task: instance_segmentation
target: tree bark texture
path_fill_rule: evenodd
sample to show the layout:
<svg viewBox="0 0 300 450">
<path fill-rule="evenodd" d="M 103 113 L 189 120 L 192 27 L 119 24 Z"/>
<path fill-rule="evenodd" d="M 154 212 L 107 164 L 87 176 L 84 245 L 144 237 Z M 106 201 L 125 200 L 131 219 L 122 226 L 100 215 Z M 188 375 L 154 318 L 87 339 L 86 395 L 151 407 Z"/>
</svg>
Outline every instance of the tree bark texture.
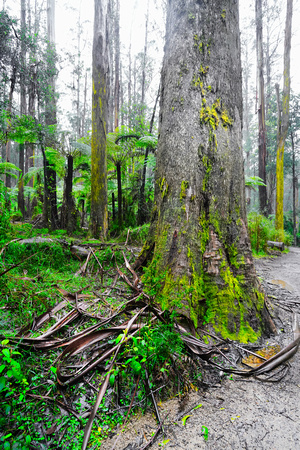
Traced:
<svg viewBox="0 0 300 450">
<path fill-rule="evenodd" d="M 25 82 L 26 60 L 26 45 L 25 41 L 26 37 L 26 5 L 25 0 L 21 0 L 21 60 L 20 83 L 20 109 L 21 115 L 25 115 L 27 113 L 26 100 L 26 87 Z M 19 173 L 18 188 L 18 207 L 22 214 L 22 218 L 25 219 L 25 210 L 24 187 L 24 180 L 23 182 L 24 173 L 25 145 L 20 143 L 19 148 L 19 169 L 22 171 Z"/>
<path fill-rule="evenodd" d="M 47 25 L 48 43 L 49 73 L 49 86 L 48 90 L 49 92 L 45 112 L 45 119 L 46 125 L 57 125 L 56 111 L 55 80 L 53 55 L 55 52 L 55 0 L 47 0 Z M 50 220 L 50 225 L 52 229 L 57 229 L 59 225 L 58 220 L 57 202 L 56 179 L 56 172 L 46 159 L 45 165 L 46 163 L 47 168 L 46 172 L 45 185 L 47 184 L 47 190 L 45 187 L 45 198 L 43 212 L 44 220 L 47 224 Z M 54 142 L 46 142 L 46 146 L 52 147 Z M 46 198 L 46 192 L 48 192 L 48 198 Z"/>
<path fill-rule="evenodd" d="M 117 184 L 118 196 L 117 194 L 118 202 L 118 225 L 120 230 L 122 229 L 123 223 L 123 219 L 122 200 L 122 183 L 121 166 L 121 162 L 119 161 L 116 162 L 117 180 Z"/>
<path fill-rule="evenodd" d="M 119 127 L 119 120 L 120 98 L 120 7 L 119 0 L 116 0 L 116 5 L 114 21 L 115 43 L 115 73 L 114 96 L 114 130 Z"/>
<path fill-rule="evenodd" d="M 258 175 L 264 182 L 266 185 L 266 131 L 265 108 L 264 70 L 263 49 L 263 34 L 262 11 L 262 0 L 256 0 L 255 6 L 256 16 L 256 41 L 257 63 L 258 93 L 258 107 L 257 111 L 258 115 L 258 127 L 259 131 L 258 142 L 259 166 Z M 267 186 L 259 186 L 259 198 L 260 212 L 265 215 L 267 214 Z"/>
<path fill-rule="evenodd" d="M 149 222 L 149 212 L 145 200 L 145 194 L 146 178 L 147 166 L 150 148 L 147 146 L 145 153 L 144 161 L 142 171 L 142 177 L 140 190 L 139 194 L 138 209 L 137 219 L 138 225 L 143 225 L 148 220 Z M 157 105 L 159 99 L 160 93 L 160 85 L 158 91 L 153 109 L 151 120 L 150 119 L 149 131 L 150 135 L 152 133 Z"/>
<path fill-rule="evenodd" d="M 292 190 L 293 202 L 292 200 L 293 208 L 293 231 L 294 245 L 297 246 L 297 240 L 298 220 L 297 216 L 298 204 L 298 178 L 296 174 L 296 166 L 295 149 L 294 134 L 292 130 L 290 134 L 291 139 L 292 149 Z"/>
<path fill-rule="evenodd" d="M 156 210 L 151 232 L 155 244 L 153 258 L 145 273 L 145 282 L 154 285 L 154 292 L 164 308 L 176 311 L 192 319 L 196 327 L 204 322 L 211 323 L 216 331 L 225 337 L 246 342 L 256 340 L 265 325 L 262 316 L 267 316 L 264 304 L 264 295 L 260 289 L 253 264 L 251 250 L 247 231 L 242 146 L 242 88 L 238 15 L 238 0 L 169 0 L 168 5 L 166 41 L 161 84 L 160 117 L 155 190 Z M 144 253 L 154 244 L 149 239 L 143 248 Z"/>
<path fill-rule="evenodd" d="M 67 170 L 64 181 L 65 185 L 64 191 L 64 195 L 61 214 L 61 227 L 67 230 L 68 234 L 72 234 L 76 230 L 77 222 L 76 205 L 72 194 L 73 178 L 73 156 L 69 154 L 67 157 Z"/>
<path fill-rule="evenodd" d="M 109 43 L 108 16 L 109 0 L 95 0 L 94 38 L 93 41 L 93 72 L 92 76 L 93 80 L 92 117 L 92 133 L 91 182 L 91 232 L 94 237 L 99 238 L 105 238 L 107 234 L 108 226 L 107 191 L 107 162 L 106 139 L 108 120 L 108 109 L 109 69 Z"/>
<path fill-rule="evenodd" d="M 292 24 L 293 4 L 293 0 L 287 0 L 286 22 L 285 27 L 284 59 L 283 80 L 283 88 L 282 101 L 279 108 L 278 105 L 278 129 L 277 146 L 276 169 L 276 204 L 275 225 L 279 234 L 278 239 L 283 240 L 284 229 L 283 208 L 284 186 L 284 153 L 285 141 L 287 136 L 289 124 L 289 113 L 290 91 L 290 58 L 291 44 Z M 278 86 L 277 88 L 277 100 L 278 98 Z"/>
</svg>

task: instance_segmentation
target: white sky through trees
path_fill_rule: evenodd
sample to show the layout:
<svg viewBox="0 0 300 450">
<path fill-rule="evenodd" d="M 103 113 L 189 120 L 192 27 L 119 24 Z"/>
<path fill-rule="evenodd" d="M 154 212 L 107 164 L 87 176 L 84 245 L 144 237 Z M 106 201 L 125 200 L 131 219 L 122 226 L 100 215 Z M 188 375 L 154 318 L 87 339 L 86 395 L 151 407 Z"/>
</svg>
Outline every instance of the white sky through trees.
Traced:
<svg viewBox="0 0 300 450">
<path fill-rule="evenodd" d="M 72 84 L 72 68 L 64 52 L 77 54 L 77 24 L 80 10 L 80 20 L 82 24 L 83 31 L 81 35 L 81 56 L 86 66 L 91 68 L 92 56 L 92 47 L 94 0 L 72 0 L 66 1 L 56 0 L 56 37 L 57 49 L 61 57 L 60 70 L 57 86 L 60 96 L 59 106 L 64 110 L 58 115 L 64 121 L 64 111 L 72 108 L 69 92 L 65 85 Z M 147 0 L 120 0 L 120 25 L 121 53 L 123 70 L 127 72 L 128 56 L 128 50 L 131 36 L 132 54 L 132 65 L 134 55 L 143 51 L 145 35 L 145 18 L 147 10 Z M 149 25 L 149 40 L 154 42 L 148 46 L 150 56 L 156 59 L 153 79 L 147 95 L 147 101 L 149 105 L 154 101 L 160 78 L 160 68 L 163 55 L 164 18 L 163 7 L 165 0 L 150 0 L 149 5 L 150 12 Z M 253 85 L 255 86 L 256 55 L 255 50 L 255 29 L 253 24 L 249 29 L 250 22 L 254 20 L 255 8 L 255 0 L 240 0 L 240 26 L 242 39 L 248 36 L 253 40 L 249 47 L 250 55 L 250 61 L 253 66 Z M 293 28 L 291 58 L 291 87 L 293 92 L 300 93 L 299 53 L 300 47 L 300 3 L 294 0 Z M 274 69 L 278 77 L 276 81 L 282 86 L 281 77 L 283 69 L 283 47 L 286 6 L 286 0 L 277 0 L 277 4 L 282 6 L 282 12 L 280 20 L 275 27 L 274 40 L 276 33 L 281 37 L 278 49 L 279 57 Z M 2 0 L 2 4 L 8 9 L 10 14 L 18 18 L 20 17 L 20 0 Z M 38 4 L 46 8 L 47 0 L 38 0 Z M 34 1 L 31 0 L 32 10 L 34 10 Z M 91 87 L 88 98 L 91 102 Z M 268 0 L 271 5 L 274 0 Z"/>
</svg>

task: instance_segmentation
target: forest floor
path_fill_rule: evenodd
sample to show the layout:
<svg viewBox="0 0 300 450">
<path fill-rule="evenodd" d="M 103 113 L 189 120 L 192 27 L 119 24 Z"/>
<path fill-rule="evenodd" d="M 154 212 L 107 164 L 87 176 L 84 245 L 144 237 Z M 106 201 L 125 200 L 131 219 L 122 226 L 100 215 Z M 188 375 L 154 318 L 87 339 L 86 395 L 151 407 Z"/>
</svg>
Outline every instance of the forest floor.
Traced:
<svg viewBox="0 0 300 450">
<path fill-rule="evenodd" d="M 294 450 L 300 448 L 300 414 L 299 409 L 300 387 L 300 362 L 299 353 L 289 361 L 289 369 L 285 377 L 280 382 L 263 382 L 254 378 L 246 379 L 235 375 L 227 376 L 223 374 L 203 384 L 204 388 L 191 392 L 179 400 L 175 398 L 160 404 L 160 414 L 164 420 L 164 433 L 160 434 L 151 448 L 180 449 L 241 449 Z M 291 247 L 289 253 L 275 257 L 256 259 L 255 266 L 268 298 L 268 305 L 279 334 L 263 340 L 253 347 L 253 351 L 278 345 L 282 348 L 293 340 L 292 327 L 292 312 L 299 312 L 300 290 L 300 248 Z M 101 444 L 101 449 L 137 450 L 143 448 L 158 427 L 154 415 L 150 412 L 140 417 L 135 416 L 123 432 L 116 445 L 117 432 Z"/>
</svg>

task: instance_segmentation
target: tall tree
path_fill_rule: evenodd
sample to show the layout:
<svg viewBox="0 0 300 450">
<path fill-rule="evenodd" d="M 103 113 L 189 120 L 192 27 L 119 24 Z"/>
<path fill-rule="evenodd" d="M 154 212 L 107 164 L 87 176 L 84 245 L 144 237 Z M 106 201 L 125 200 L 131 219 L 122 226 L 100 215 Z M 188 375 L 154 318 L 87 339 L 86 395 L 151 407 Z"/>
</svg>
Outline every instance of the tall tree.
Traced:
<svg viewBox="0 0 300 450">
<path fill-rule="evenodd" d="M 56 110 L 55 75 L 56 76 L 54 59 L 55 61 L 55 0 L 47 0 L 47 35 L 48 39 L 47 58 L 47 71 L 48 85 L 46 97 L 45 114 L 45 124 L 54 130 L 56 123 L 57 125 Z M 45 172 L 45 184 L 48 187 L 45 189 L 44 208 L 44 220 L 46 224 L 50 222 L 51 228 L 54 229 L 58 228 L 57 194 L 56 187 L 56 173 L 43 153 L 45 161 L 44 160 Z M 55 133 L 48 133 L 47 139 L 45 143 L 46 147 L 55 147 Z"/>
<path fill-rule="evenodd" d="M 35 44 L 30 51 L 29 59 L 28 82 L 28 113 L 31 117 L 35 117 L 36 88 L 37 82 L 37 65 L 35 51 Z M 30 168 L 34 167 L 34 157 L 35 153 L 33 144 L 29 143 L 26 146 L 25 171 L 26 174 Z M 31 11 L 32 10 L 28 9 L 28 28 L 33 32 L 34 36 L 37 36 L 37 24 L 35 19 L 34 23 L 34 29 L 31 28 Z M 28 200 L 27 206 L 27 213 L 29 217 L 30 215 L 31 204 Z M 33 188 L 34 182 L 33 177 L 28 184 Z"/>
<path fill-rule="evenodd" d="M 142 169 L 142 176 L 140 189 L 139 194 L 138 208 L 137 221 L 139 225 L 144 224 L 149 218 L 149 212 L 145 203 L 145 194 L 146 176 L 147 166 L 150 149 L 150 147 L 147 147 L 145 153 L 144 161 Z M 149 133 L 151 134 L 153 130 L 154 121 L 156 112 L 156 109 L 160 93 L 160 85 L 158 91 L 153 109 L 152 117 L 151 118 L 149 128 Z"/>
<path fill-rule="evenodd" d="M 259 132 L 258 143 L 259 165 L 258 175 L 266 184 L 266 128 L 265 105 L 264 73 L 263 42 L 263 28 L 262 5 L 262 0 L 256 0 L 255 4 L 256 22 L 256 42 L 257 64 L 258 95 L 258 103 L 257 107 L 258 115 L 258 126 Z M 260 212 L 263 214 L 267 214 L 267 186 L 259 185 L 259 198 Z"/>
<path fill-rule="evenodd" d="M 115 69 L 114 100 L 114 129 L 119 128 L 119 121 L 120 99 L 120 7 L 119 0 L 116 0 L 114 20 L 115 47 Z"/>
<path fill-rule="evenodd" d="M 203 322 L 210 322 L 221 335 L 244 341 L 257 339 L 266 323 L 272 325 L 265 308 L 264 297 L 254 269 L 246 222 L 243 158 L 241 147 L 242 91 L 238 13 L 238 2 L 234 0 L 212 0 L 208 2 L 188 1 L 173 0 L 168 5 L 165 51 L 161 84 L 161 105 L 155 189 L 156 215 L 151 227 L 149 241 L 140 257 L 140 263 L 147 251 L 152 249 L 153 256 L 145 274 L 144 282 L 154 285 L 158 299 L 164 308 L 173 309 L 193 320 L 195 326 Z"/>
<path fill-rule="evenodd" d="M 26 69 L 26 41 L 25 43 L 26 35 L 26 4 L 25 0 L 21 0 L 21 59 L 20 82 L 20 109 L 21 115 L 25 115 L 27 113 L 26 100 L 25 67 Z M 24 188 L 24 183 L 23 179 L 24 175 L 24 166 L 25 146 L 24 142 L 19 145 L 19 167 L 21 171 L 19 175 L 18 190 L 18 207 L 22 214 L 23 220 L 25 217 L 25 211 Z"/>
<path fill-rule="evenodd" d="M 276 207 L 275 224 L 279 239 L 283 239 L 283 230 L 284 226 L 283 211 L 284 183 L 284 148 L 289 126 L 289 113 L 290 91 L 290 60 L 291 42 L 292 24 L 293 4 L 293 0 L 287 0 L 286 20 L 285 27 L 284 56 L 283 83 L 282 101 L 279 97 L 279 87 L 277 83 L 276 87 L 278 106 L 278 122 L 277 145 L 276 172 Z"/>
<path fill-rule="evenodd" d="M 93 74 L 92 72 L 93 84 L 92 115 L 92 139 L 91 146 L 92 150 L 91 165 L 91 232 L 94 237 L 103 238 L 107 237 L 108 223 L 107 194 L 107 159 L 106 138 L 108 122 L 108 113 L 109 67 L 109 28 L 108 24 L 109 4 L 109 0 L 95 0 L 94 5 L 95 9 L 94 24 L 93 53 Z"/>
<path fill-rule="evenodd" d="M 145 35 L 144 50 L 142 64 L 142 71 L 141 92 L 141 107 L 140 105 L 141 111 L 140 113 L 142 121 L 145 114 L 145 102 L 146 82 L 146 64 L 147 60 L 148 44 L 148 33 L 149 13 L 149 0 L 148 0 L 147 5 L 147 9 L 145 25 Z"/>
</svg>

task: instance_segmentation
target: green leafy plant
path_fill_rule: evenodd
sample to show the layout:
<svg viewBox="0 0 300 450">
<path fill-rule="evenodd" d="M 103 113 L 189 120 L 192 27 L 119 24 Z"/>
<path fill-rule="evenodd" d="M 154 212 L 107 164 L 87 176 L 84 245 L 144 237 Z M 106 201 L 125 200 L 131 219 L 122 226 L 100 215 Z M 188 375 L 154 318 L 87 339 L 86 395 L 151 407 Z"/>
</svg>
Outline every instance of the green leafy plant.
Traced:
<svg viewBox="0 0 300 450">
<path fill-rule="evenodd" d="M 261 186 L 266 186 L 266 185 L 260 177 L 256 176 L 247 176 L 246 174 L 245 179 L 245 186 L 246 186 L 251 189 L 255 190 L 259 189 L 256 187 Z"/>
<path fill-rule="evenodd" d="M 0 397 L 2 400 L 2 407 L 6 415 L 10 414 L 16 406 L 24 401 L 29 384 L 22 370 L 21 364 L 19 360 L 22 354 L 9 346 L 9 340 L 5 339 L 1 343 L 2 348 L 1 353 L 0 378 Z M 22 436 L 18 439 L 15 439 L 11 432 L 1 437 L 0 441 L 3 441 L 3 448 L 8 450 L 12 448 L 18 448 L 22 450 L 26 450 L 30 448 L 29 446 L 31 442 L 31 436 L 27 434 Z M 2 421 L 0 420 L 0 426 Z"/>
<path fill-rule="evenodd" d="M 248 224 L 249 234 L 251 245 L 252 250 L 256 253 L 262 252 L 265 253 L 267 248 L 267 241 L 277 241 L 277 232 L 275 228 L 275 222 L 274 217 L 267 218 L 259 214 L 255 213 L 250 213 L 248 216 Z M 292 242 L 292 237 L 289 233 L 285 232 L 284 235 L 284 243 L 289 246 Z"/>
</svg>

